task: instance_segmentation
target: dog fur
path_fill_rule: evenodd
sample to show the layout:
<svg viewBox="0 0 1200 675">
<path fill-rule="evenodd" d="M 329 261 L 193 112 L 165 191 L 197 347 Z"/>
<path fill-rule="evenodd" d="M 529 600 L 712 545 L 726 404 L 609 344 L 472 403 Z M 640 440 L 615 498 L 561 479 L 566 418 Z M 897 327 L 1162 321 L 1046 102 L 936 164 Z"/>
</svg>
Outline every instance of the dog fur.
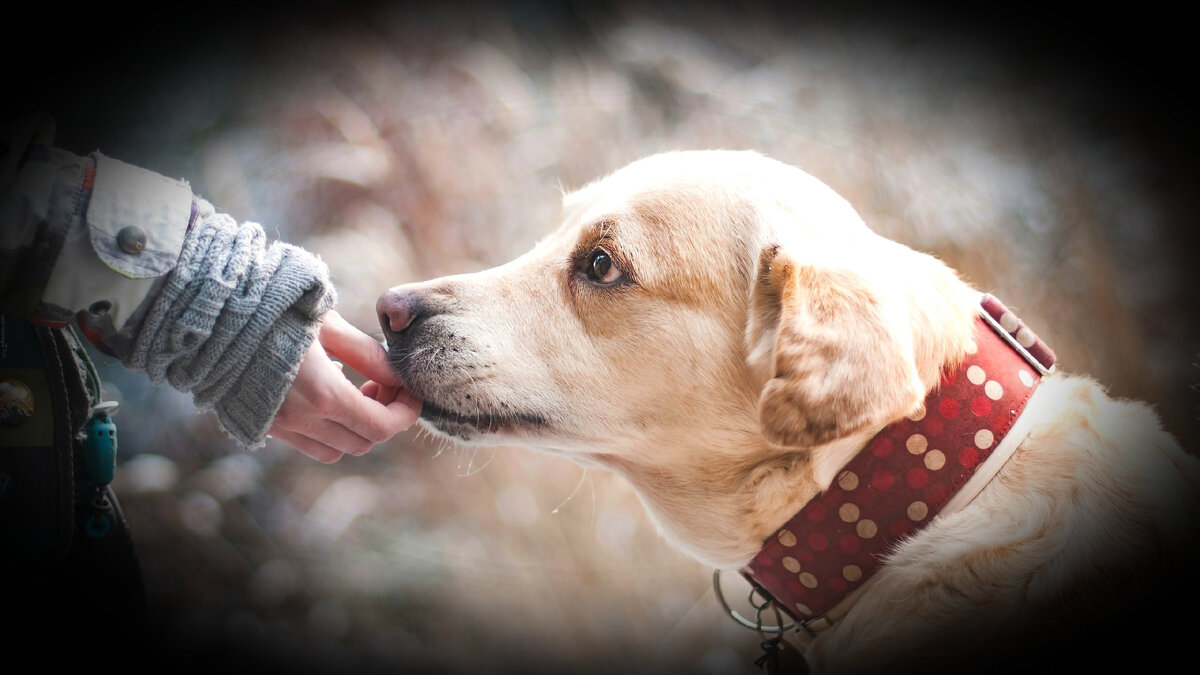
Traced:
<svg viewBox="0 0 1200 675">
<path fill-rule="evenodd" d="M 496 269 L 391 288 L 378 303 L 393 365 L 423 404 L 423 425 L 458 442 L 528 446 L 616 472 L 631 483 L 666 540 L 704 563 L 727 571 L 744 567 L 768 537 L 835 477 L 842 465 L 885 425 L 918 410 L 944 370 L 956 367 L 972 334 L 979 294 L 941 261 L 872 233 L 847 201 L 799 169 L 753 152 L 697 151 L 651 155 L 564 197 L 563 224 L 526 254 Z M 1115 637 L 1166 635 L 1157 584 L 1190 567 L 1196 536 L 1200 468 L 1142 403 L 1113 399 L 1092 379 L 1059 373 L 1045 379 L 1033 430 L 997 476 L 965 510 L 935 520 L 894 550 L 849 615 L 807 647 L 807 665 L 824 673 L 951 665 L 966 670 L 1056 656 L 1111 664 Z"/>
</svg>

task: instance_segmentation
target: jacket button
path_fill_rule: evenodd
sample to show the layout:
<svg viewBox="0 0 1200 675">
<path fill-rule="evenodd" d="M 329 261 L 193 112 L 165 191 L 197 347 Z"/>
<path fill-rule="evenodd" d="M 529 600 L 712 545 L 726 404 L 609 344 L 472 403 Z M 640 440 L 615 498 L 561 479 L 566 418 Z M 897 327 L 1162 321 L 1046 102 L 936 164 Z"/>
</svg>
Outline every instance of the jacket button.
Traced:
<svg viewBox="0 0 1200 675">
<path fill-rule="evenodd" d="M 35 407 L 34 396 L 26 384 L 16 379 L 5 379 L 0 381 L 0 427 L 10 427 L 18 425 L 32 417 Z"/>
<path fill-rule="evenodd" d="M 117 242 L 120 248 L 127 253 L 132 254 L 140 254 L 145 248 L 147 239 L 145 232 L 142 228 L 135 226 L 128 226 L 121 229 L 117 235 Z"/>
</svg>

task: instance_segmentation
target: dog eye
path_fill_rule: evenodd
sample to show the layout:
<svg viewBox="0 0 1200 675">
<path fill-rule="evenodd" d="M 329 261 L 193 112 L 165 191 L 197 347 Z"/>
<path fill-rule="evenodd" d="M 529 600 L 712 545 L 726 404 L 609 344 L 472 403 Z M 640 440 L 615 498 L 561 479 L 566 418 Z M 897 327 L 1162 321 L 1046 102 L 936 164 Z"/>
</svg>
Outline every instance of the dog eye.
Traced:
<svg viewBox="0 0 1200 675">
<path fill-rule="evenodd" d="M 607 284 L 614 282 L 621 278 L 622 274 L 620 270 L 613 262 L 608 253 L 601 249 L 597 249 L 591 253 L 588 259 L 586 270 L 588 278 L 593 281 L 598 283 Z"/>
</svg>

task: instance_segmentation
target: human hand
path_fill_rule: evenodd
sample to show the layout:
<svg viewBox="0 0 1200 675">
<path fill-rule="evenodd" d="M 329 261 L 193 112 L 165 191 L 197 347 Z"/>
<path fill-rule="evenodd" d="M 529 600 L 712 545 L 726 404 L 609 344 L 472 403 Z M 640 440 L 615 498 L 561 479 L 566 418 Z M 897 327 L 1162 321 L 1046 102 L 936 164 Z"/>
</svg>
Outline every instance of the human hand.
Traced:
<svg viewBox="0 0 1200 675">
<path fill-rule="evenodd" d="M 268 433 L 292 445 L 304 454 L 325 463 L 335 462 L 345 454 L 360 455 L 411 426 L 419 416 L 421 402 L 403 387 L 403 383 L 391 368 L 381 344 L 353 326 L 332 309 L 326 315 L 318 336 L 303 359 L 298 373 Z M 342 373 L 341 364 L 333 362 L 331 355 L 370 379 L 359 390 Z"/>
</svg>

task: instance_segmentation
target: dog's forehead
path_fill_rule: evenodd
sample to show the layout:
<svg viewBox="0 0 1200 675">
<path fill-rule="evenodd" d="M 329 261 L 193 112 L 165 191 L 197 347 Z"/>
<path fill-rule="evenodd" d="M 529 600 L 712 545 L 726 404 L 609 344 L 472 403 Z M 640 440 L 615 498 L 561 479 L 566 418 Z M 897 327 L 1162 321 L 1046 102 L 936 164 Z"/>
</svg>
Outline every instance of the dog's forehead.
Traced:
<svg viewBox="0 0 1200 675">
<path fill-rule="evenodd" d="M 577 205 L 564 220 L 564 236 L 575 246 L 595 244 L 603 239 L 633 257 L 643 266 L 672 266 L 695 260 L 698 253 L 725 256 L 733 255 L 748 242 L 746 231 L 757 226 L 753 206 L 727 194 L 717 194 L 690 184 L 656 184 L 617 195 L 608 194 Z"/>
<path fill-rule="evenodd" d="M 680 271 L 719 262 L 735 272 L 720 279 L 688 279 L 706 286 L 718 285 L 738 287 L 750 279 L 759 254 L 766 246 L 784 244 L 812 259 L 826 260 L 861 248 L 857 243 L 873 235 L 851 205 L 831 188 L 803 170 L 752 151 L 701 150 L 663 153 L 638 160 L 563 197 L 563 226 L 555 233 L 556 247 L 571 250 L 597 242 L 596 233 L 601 231 L 626 252 L 638 268 L 640 280 L 651 282 L 661 274 L 678 278 Z M 693 273 L 706 276 L 711 270 Z"/>
<path fill-rule="evenodd" d="M 738 176 L 748 171 L 767 171 L 770 163 L 765 157 L 749 151 L 679 151 L 652 155 L 633 162 L 564 196 L 564 209 L 571 211 L 607 206 L 613 207 L 636 200 L 639 195 L 647 192 L 664 193 L 683 191 L 711 184 L 732 185 Z"/>
<path fill-rule="evenodd" d="M 824 229 L 852 230 L 865 228 L 861 218 L 844 198 L 817 178 L 796 167 L 753 151 L 735 150 L 692 150 L 661 153 L 642 158 L 563 197 L 565 222 L 578 224 L 629 214 L 650 218 L 650 223 L 684 219 L 687 224 L 725 218 L 731 226 L 713 234 L 730 233 L 740 225 L 770 224 L 798 228 L 809 235 L 821 236 Z M 745 218 L 748 211 L 756 211 L 756 219 Z M 738 237 L 748 236 L 745 231 L 736 233 Z M 801 233 L 789 232 L 785 237 Z"/>
<path fill-rule="evenodd" d="M 757 177 L 774 170 L 777 163 L 751 151 L 680 151 L 652 155 L 634 162 L 565 196 L 563 200 L 564 224 L 581 228 L 593 227 L 595 223 L 618 222 L 625 224 L 621 229 L 625 236 L 647 235 L 659 239 L 685 237 L 692 241 L 702 240 L 706 234 L 721 238 L 739 223 L 728 223 L 731 211 L 744 216 Z"/>
</svg>

